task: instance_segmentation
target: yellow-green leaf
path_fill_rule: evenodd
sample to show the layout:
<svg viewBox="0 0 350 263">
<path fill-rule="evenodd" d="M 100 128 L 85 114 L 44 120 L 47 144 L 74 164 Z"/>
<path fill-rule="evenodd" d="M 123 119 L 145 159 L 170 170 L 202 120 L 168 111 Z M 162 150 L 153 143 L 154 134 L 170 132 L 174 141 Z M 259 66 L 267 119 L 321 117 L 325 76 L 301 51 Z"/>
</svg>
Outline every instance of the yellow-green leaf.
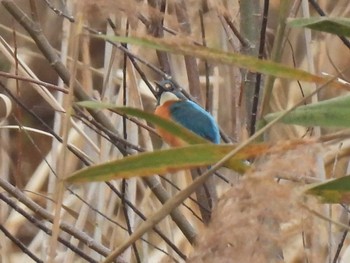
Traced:
<svg viewBox="0 0 350 263">
<path fill-rule="evenodd" d="M 185 169 L 204 166 L 209 166 L 219 161 L 230 152 L 235 149 L 236 145 L 223 144 L 219 145 L 215 144 L 198 144 L 164 150 L 160 150 L 152 152 L 142 153 L 91 167 L 88 167 L 74 173 L 66 180 L 70 182 L 80 182 L 103 181 L 124 178 L 128 178 L 136 176 L 151 176 L 155 174 L 164 174 L 169 172 L 173 172 Z M 223 166 L 242 174 L 250 167 L 244 160 L 266 153 L 283 152 L 287 150 L 292 149 L 299 145 L 304 144 L 309 142 L 302 140 L 295 140 L 272 145 L 263 143 L 250 145 L 244 148 L 232 158 Z"/>
<path fill-rule="evenodd" d="M 347 95 L 311 104 L 298 107 L 287 115 L 280 121 L 287 124 L 293 124 L 305 126 L 337 127 L 350 127 L 350 96 Z M 274 112 L 276 113 L 272 113 L 265 115 L 262 121 L 269 122 L 276 118 L 284 112 Z"/>
<path fill-rule="evenodd" d="M 350 20 L 349 18 L 339 17 L 311 17 L 309 18 L 304 18 L 288 19 L 288 24 L 289 26 L 298 27 L 304 27 L 309 28 L 315 30 L 326 32 L 338 35 L 350 37 Z"/>
<path fill-rule="evenodd" d="M 277 77 L 312 82 L 320 84 L 324 84 L 331 78 L 327 77 L 322 77 L 311 74 L 303 70 L 292 68 L 279 63 L 259 59 L 237 53 L 227 52 L 216 49 L 193 44 L 192 42 L 186 39 L 177 37 L 171 38 L 172 37 L 160 39 L 148 36 L 140 37 L 133 37 L 98 35 L 97 37 L 112 41 L 138 45 L 148 48 L 155 49 L 178 54 L 193 56 L 207 60 L 227 64 L 233 65 L 250 70 Z M 330 85 L 335 87 L 339 87 L 347 89 L 350 89 L 350 86 L 346 84 L 338 82 L 334 80 Z"/>
<path fill-rule="evenodd" d="M 152 152 L 142 153 L 117 160 L 82 169 L 72 174 L 67 180 L 70 182 L 82 182 L 103 181 L 107 181 L 115 179 L 135 177 L 150 176 L 156 174 L 162 174 L 195 167 L 208 166 L 213 164 L 218 161 L 237 146 L 231 145 L 199 144 L 183 147 L 156 151 Z M 230 166 L 235 170 L 242 173 L 246 170 L 247 166 L 240 160 L 247 158 L 247 154 L 239 154 L 239 157 L 237 157 L 230 162 Z"/>
<path fill-rule="evenodd" d="M 321 197 L 322 201 L 326 202 L 327 203 L 345 203 L 349 204 L 350 202 L 350 176 L 345 176 L 340 178 L 329 181 L 325 183 L 323 183 L 311 188 L 307 191 L 307 193 Z"/>
</svg>

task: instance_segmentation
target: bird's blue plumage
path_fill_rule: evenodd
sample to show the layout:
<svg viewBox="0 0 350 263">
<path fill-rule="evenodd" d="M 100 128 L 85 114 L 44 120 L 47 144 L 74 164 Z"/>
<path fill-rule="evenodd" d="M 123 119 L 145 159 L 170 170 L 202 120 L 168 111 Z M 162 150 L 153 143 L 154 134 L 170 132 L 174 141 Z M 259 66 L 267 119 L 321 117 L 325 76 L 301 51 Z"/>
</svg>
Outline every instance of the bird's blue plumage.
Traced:
<svg viewBox="0 0 350 263">
<path fill-rule="evenodd" d="M 169 109 L 172 119 L 202 137 L 216 144 L 220 143 L 220 135 L 218 127 L 213 117 L 206 111 L 195 103 L 189 100 L 181 100 L 175 102 L 171 104 Z"/>
</svg>

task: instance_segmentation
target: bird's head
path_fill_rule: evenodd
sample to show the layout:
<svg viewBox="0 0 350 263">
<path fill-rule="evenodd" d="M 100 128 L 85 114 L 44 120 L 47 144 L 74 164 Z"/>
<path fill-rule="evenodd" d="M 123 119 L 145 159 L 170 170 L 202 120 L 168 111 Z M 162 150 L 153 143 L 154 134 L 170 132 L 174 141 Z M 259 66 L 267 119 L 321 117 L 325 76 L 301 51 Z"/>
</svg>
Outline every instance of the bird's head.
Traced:
<svg viewBox="0 0 350 263">
<path fill-rule="evenodd" d="M 164 102 L 169 101 L 173 101 L 186 100 L 186 97 L 182 94 L 180 89 L 175 83 L 170 80 L 164 80 L 160 82 L 155 82 L 157 87 L 157 104 L 160 105 L 164 104 Z"/>
</svg>

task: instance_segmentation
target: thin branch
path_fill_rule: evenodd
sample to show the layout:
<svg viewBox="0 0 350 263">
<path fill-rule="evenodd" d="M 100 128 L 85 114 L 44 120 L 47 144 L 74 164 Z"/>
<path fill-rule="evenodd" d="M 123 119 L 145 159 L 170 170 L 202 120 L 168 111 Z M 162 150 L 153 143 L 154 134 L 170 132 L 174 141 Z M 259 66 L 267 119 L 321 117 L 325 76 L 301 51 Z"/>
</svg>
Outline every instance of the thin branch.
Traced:
<svg viewBox="0 0 350 263">
<path fill-rule="evenodd" d="M 160 176 L 160 179 L 165 182 L 169 184 L 172 187 L 178 191 L 181 191 L 181 189 L 173 182 L 167 178 L 163 176 Z M 194 217 L 198 219 L 198 220 L 202 222 L 203 221 L 200 217 L 191 207 L 184 203 L 182 205 L 192 213 Z M 196 200 L 190 196 L 189 199 L 190 200 L 195 204 L 199 206 L 201 206 L 201 204 Z"/>
<path fill-rule="evenodd" d="M 341 250 L 344 245 L 347 235 L 349 231 L 348 229 L 345 229 L 341 239 L 337 247 L 337 249 L 334 256 L 332 263 L 337 263 L 340 255 Z M 349 219 L 348 225 L 350 226 L 350 221 Z"/>
<path fill-rule="evenodd" d="M 289 1 L 282 1 L 279 9 L 278 20 L 278 25 L 275 37 L 271 54 L 271 61 L 279 62 L 281 58 L 281 54 L 283 43 L 285 38 L 286 24 L 286 20 L 288 16 L 290 5 Z M 265 79 L 263 96 L 262 101 L 260 112 L 261 112 L 261 116 L 265 115 L 269 109 L 269 104 L 271 97 L 273 86 L 275 79 L 275 77 L 268 75 Z"/>
<path fill-rule="evenodd" d="M 72 190 L 68 187 L 66 187 L 67 190 L 78 199 L 90 208 L 90 209 L 98 214 L 107 220 L 121 228 L 126 231 L 128 230 L 122 226 L 122 225 L 108 217 L 97 209 L 92 206 Z M 167 252 L 150 243 L 150 242 L 142 238 L 141 240 L 147 243 L 152 246 L 156 249 L 170 256 Z M 17 103 L 21 105 L 21 107 L 27 111 L 27 113 L 31 111 L 26 107 L 19 101 L 18 101 L 16 97 L 12 97 L 12 99 L 16 100 Z M 55 172 L 44 156 L 41 157 L 45 160 L 45 161 L 52 173 L 55 175 Z M 42 118 L 40 118 L 33 113 L 34 118 L 36 118 L 42 125 L 46 125 L 47 124 L 40 119 Z M 28 138 L 39 152 L 42 156 L 42 153 L 38 148 L 34 142 L 28 134 Z M 61 140 L 62 139 L 51 130 L 49 134 L 59 140 Z M 85 159 L 81 159 L 81 161 L 85 162 L 86 165 L 89 165 L 89 162 L 86 162 Z M 171 245 L 169 244 L 170 247 L 174 247 L 176 245 Z M 74 146 L 69 146 L 69 148 L 71 147 L 75 150 Z M 110 182 L 106 184 L 110 186 Z M 1 81 L 0 83 L 0 88 L 1 86 Z M 7 89 L 5 91 L 9 92 Z"/>
<path fill-rule="evenodd" d="M 259 102 L 261 83 L 261 73 L 257 73 L 256 75 L 256 79 L 252 107 L 251 118 L 250 131 L 250 135 L 254 134 L 256 129 L 255 125 L 256 125 L 257 114 Z M 269 0 L 264 0 L 264 4 L 262 21 L 260 35 L 259 51 L 258 55 L 258 59 L 262 60 L 264 55 L 266 36 L 267 23 L 269 7 Z"/>
<path fill-rule="evenodd" d="M 294 68 L 296 68 L 296 65 L 295 52 L 293 47 L 292 44 L 289 39 L 286 39 L 286 43 L 287 43 L 291 50 L 291 56 Z M 302 97 L 305 97 L 305 94 L 302 86 L 300 81 L 298 80 L 297 79 L 297 83 Z M 304 105 L 308 104 L 305 101 Z"/>
<path fill-rule="evenodd" d="M 259 53 L 258 50 L 258 45 L 260 28 L 261 26 L 260 1 L 252 0 L 239 1 L 240 13 L 240 27 L 241 33 L 250 44 L 242 47 L 242 54 L 250 56 L 257 57 Z M 257 73 L 251 71 L 246 69 L 241 69 L 242 79 L 243 95 L 245 109 L 244 114 L 244 118 L 242 118 L 240 125 L 250 133 L 251 129 L 252 119 L 252 112 L 254 100 L 254 94 L 256 85 Z"/>
<path fill-rule="evenodd" d="M 88 115 L 87 115 L 78 107 L 74 107 L 75 111 L 78 113 L 77 118 L 82 118 L 86 120 L 85 123 L 88 126 L 101 136 L 105 137 L 105 139 L 109 141 L 113 144 L 114 141 L 118 141 L 123 144 L 127 147 L 131 149 L 135 150 L 139 152 L 143 152 L 146 150 L 145 149 L 137 145 L 132 144 L 128 141 L 121 138 L 117 135 L 113 133 L 94 119 L 93 119 Z M 138 125 L 139 122 L 136 119 L 127 117 L 128 120 L 132 121 Z M 155 130 L 152 128 L 147 126 L 147 130 L 151 132 L 155 133 Z M 90 125 L 86 122 L 88 122 L 96 127 L 97 128 L 94 128 Z M 108 138 L 102 134 L 103 133 L 105 133 L 108 137 Z M 144 126 L 139 125 L 139 126 L 144 127 Z"/>
<path fill-rule="evenodd" d="M 170 214 L 172 218 L 179 228 L 183 233 L 187 239 L 191 244 L 194 244 L 197 235 L 196 231 L 191 224 L 178 208 L 176 208 L 172 210 Z M 174 198 L 170 196 L 170 195 L 161 185 L 159 181 L 156 177 L 152 176 L 153 177 L 147 177 L 143 178 L 144 181 L 153 192 L 163 205 L 164 204 Z"/>
<path fill-rule="evenodd" d="M 6 77 L 7 78 L 19 80 L 33 83 L 44 86 L 49 89 L 62 92 L 66 94 L 68 93 L 68 90 L 64 88 L 61 88 L 56 85 L 38 80 L 37 80 L 30 78 L 22 77 L 18 75 L 13 75 L 13 74 L 1 71 L 0 72 L 0 76 Z"/>
<path fill-rule="evenodd" d="M 29 0 L 31 13 L 31 17 L 34 22 L 39 23 L 38 11 L 37 10 L 36 1 L 34 0 Z"/>
<path fill-rule="evenodd" d="M 313 7 L 317 13 L 321 16 L 327 16 L 327 15 L 321 8 L 318 3 L 314 0 L 309 0 L 309 2 Z M 338 35 L 339 38 L 343 43 L 346 47 L 350 49 L 350 42 L 346 37 Z"/>
<path fill-rule="evenodd" d="M 204 96 L 202 91 L 200 87 L 199 76 L 199 71 L 197 63 L 196 58 L 191 56 L 185 55 L 184 57 L 187 75 L 190 93 L 196 98 L 200 105 L 202 105 L 204 101 Z M 176 16 L 178 21 L 181 33 L 185 34 L 187 36 L 191 34 L 191 27 L 187 11 L 186 4 L 185 0 L 179 0 L 174 3 Z"/>
<path fill-rule="evenodd" d="M 123 193 L 121 197 L 122 209 L 124 216 L 127 228 L 127 232 L 131 236 L 133 227 L 130 220 L 129 215 L 129 210 L 125 203 L 127 199 L 128 189 L 128 180 L 124 179 L 122 179 L 122 193 Z M 128 62 L 126 53 L 123 53 L 123 64 L 122 68 L 123 72 L 123 80 L 122 84 L 123 94 L 122 93 L 123 98 L 123 102 L 122 102 L 124 107 L 128 104 L 127 97 L 127 62 Z M 125 140 L 127 140 L 128 136 L 127 131 L 127 122 L 125 114 L 122 118 L 122 122 L 123 138 Z M 136 260 L 136 262 L 140 263 L 141 261 L 139 253 L 136 244 L 133 244 L 132 247 Z M 126 21 L 126 31 L 125 35 L 128 36 L 129 30 L 129 23 L 130 22 Z M 121 44 L 126 48 L 127 48 L 127 44 Z"/>
<path fill-rule="evenodd" d="M 164 234 L 162 232 L 159 228 L 158 226 L 154 226 L 153 230 L 175 251 L 182 259 L 186 260 L 186 257 L 176 245 L 172 243 L 170 239 Z M 134 204 L 129 201 L 129 200 L 124 198 L 125 204 L 129 206 L 143 221 L 146 221 L 147 219 L 142 213 L 139 209 L 136 208 Z M 106 182 L 106 183 L 115 194 L 121 199 L 123 199 L 123 194 L 118 191 L 116 187 L 114 187 L 114 185 L 108 182 Z M 165 253 L 169 256 L 171 256 L 167 253 Z"/>
<path fill-rule="evenodd" d="M 38 116 L 21 102 L 17 97 L 13 95 L 7 87 L 0 81 L 0 89 L 3 89 L 9 96 L 14 101 L 31 116 L 35 119 L 48 130 L 48 131 L 55 139 L 61 143 L 63 142 L 62 138 L 54 132 L 52 128 Z M 84 156 L 72 146 L 68 145 L 68 149 L 78 158 L 85 164 L 88 165 L 90 162 L 86 160 Z"/>
<path fill-rule="evenodd" d="M 33 39 L 40 50 L 47 59 L 66 85 L 69 86 L 71 77 L 70 73 L 68 70 L 60 60 L 56 52 L 43 34 L 42 30 L 40 25 L 31 20 L 17 5 L 17 4 L 10 0 L 3 0 L 1 3 L 16 20 L 20 23 Z M 108 129 L 112 131 L 113 133 L 118 134 L 118 132 L 115 127 L 105 115 L 99 110 L 89 109 L 90 114 L 98 121 Z M 83 88 L 79 82 L 75 80 L 73 88 L 74 88 L 74 94 L 77 99 L 81 101 L 92 100 L 92 98 L 85 92 Z M 122 154 L 127 155 L 125 154 L 131 153 L 129 149 L 126 149 L 124 145 L 122 145 L 118 142 L 114 142 L 116 146 Z"/>
<path fill-rule="evenodd" d="M 185 96 L 189 99 L 197 103 L 198 105 L 198 99 L 197 99 L 185 90 L 179 86 L 179 84 L 171 77 L 153 65 L 139 57 L 131 53 L 127 48 L 127 47 L 109 40 L 105 40 L 109 43 L 120 49 L 123 52 L 127 54 L 129 59 L 142 79 L 145 83 L 156 99 L 157 94 L 153 87 L 148 80 L 146 76 L 137 63 L 136 60 L 140 62 L 166 79 L 171 79 L 172 81 Z M 138 125 L 156 134 L 154 129 L 144 125 L 136 120 L 137 119 L 130 117 L 126 117 L 130 120 L 134 122 Z M 224 142 L 228 143 L 232 141 L 227 134 L 220 128 L 220 134 Z M 85 27 L 85 29 L 94 34 L 99 35 L 103 34 L 103 33 L 89 27 Z M 108 21 L 112 28 L 116 29 L 112 21 Z M 199 42 L 193 42 L 197 45 L 201 45 Z M 177 34 L 174 31 L 173 34 Z"/>
<path fill-rule="evenodd" d="M 66 85 L 69 85 L 71 76 L 69 72 L 60 60 L 56 52 L 43 34 L 39 25 L 35 23 L 11 0 L 3 0 L 1 3 L 9 12 L 24 28 L 28 32 L 44 55 L 51 64 Z M 191 244 L 194 243 L 196 232 L 183 214 L 177 208 L 171 213 L 172 217 Z M 159 200 L 164 203 L 171 197 L 168 193 L 161 185 L 157 179 L 153 177 L 148 177 L 143 179 Z M 115 127 L 103 113 L 102 111 L 90 109 L 88 110 L 95 120 L 100 123 L 113 133 L 118 134 L 119 139 L 121 137 Z M 75 80 L 74 85 L 74 94 L 79 101 L 92 100 L 92 98 L 87 95 L 79 82 Z M 133 154 L 132 151 L 119 142 L 111 138 L 114 144 L 123 155 Z"/>
<path fill-rule="evenodd" d="M 17 154 L 15 164 L 15 170 L 13 175 L 17 186 L 21 187 L 22 189 L 23 184 L 22 180 L 23 180 L 20 174 L 22 164 L 23 150 L 23 139 L 21 135 L 21 133 L 17 133 L 17 137 L 15 141 L 16 145 L 16 150 Z M 13 37 L 13 47 L 14 67 L 15 75 L 19 75 L 19 68 L 18 47 L 17 46 L 16 26 L 17 25 L 13 24 L 13 29 L 12 33 Z M 21 120 L 23 120 L 23 114 L 18 105 L 16 105 L 14 111 L 14 116 Z M 19 82 L 16 78 L 15 82 L 16 92 L 15 92 L 17 97 L 21 97 L 21 91 L 19 88 Z M 35 4 L 30 1 L 31 6 L 35 6 Z"/>
<path fill-rule="evenodd" d="M 164 37 L 163 24 L 164 20 L 164 16 L 166 5 L 166 1 L 164 0 L 148 0 L 148 4 L 156 10 L 160 9 L 159 10 L 159 14 L 154 14 L 152 15 L 147 27 L 148 31 L 148 33 L 155 37 L 160 38 Z M 171 69 L 169 60 L 168 53 L 164 51 L 156 50 L 156 52 L 158 59 L 160 67 L 166 74 L 171 75 Z M 152 13 L 155 10 L 151 10 Z"/>
<path fill-rule="evenodd" d="M 118 197 L 121 199 L 122 207 L 123 212 L 125 220 L 127 227 L 127 231 L 130 237 L 130 234 L 131 236 L 133 232 L 132 231 L 133 226 L 131 224 L 128 211 L 129 211 L 128 206 L 124 204 L 126 204 L 126 203 L 128 191 L 128 180 L 124 179 L 122 179 L 122 194 Z M 141 262 L 140 255 L 137 248 L 136 244 L 134 243 L 132 246 L 136 260 L 136 262 L 140 263 Z"/>
<path fill-rule="evenodd" d="M 61 16 L 67 19 L 71 22 L 74 23 L 75 21 L 74 17 L 71 15 L 67 14 L 61 10 L 56 8 L 49 0 L 44 0 L 48 7 L 55 13 L 59 16 Z"/>
<path fill-rule="evenodd" d="M 4 202 L 15 210 L 23 216 L 30 222 L 46 233 L 46 234 L 51 236 L 53 234 L 52 233 L 51 229 L 46 226 L 44 222 L 43 224 L 42 222 L 26 212 L 26 211 L 16 204 L 17 203 L 4 195 L 5 194 L 0 193 L 0 199 L 4 201 Z M 58 241 L 63 244 L 74 252 L 80 257 L 85 259 L 87 261 L 93 263 L 97 263 L 97 261 L 92 258 L 85 253 L 80 249 L 79 248 L 74 246 L 68 241 L 64 239 L 60 236 L 58 236 Z M 41 260 L 37 262 L 43 262 Z"/>
<path fill-rule="evenodd" d="M 109 43 L 119 49 L 123 52 L 127 54 L 134 67 L 141 77 L 146 84 L 149 89 L 156 98 L 156 92 L 153 87 L 148 81 L 146 76 L 136 62 L 136 60 L 140 62 L 161 76 L 165 78 L 170 78 L 170 76 L 165 73 L 157 67 L 138 56 L 137 56 L 132 53 L 124 46 L 119 43 L 116 43 L 110 40 L 105 40 Z M 91 33 L 95 35 L 102 35 L 103 33 L 94 29 L 87 27 L 85 27 L 86 30 Z M 115 25 L 114 27 L 113 23 L 109 22 L 109 23 L 115 31 Z M 117 35 L 116 31 L 115 34 Z"/>
<path fill-rule="evenodd" d="M 6 237 L 8 237 L 21 251 L 29 257 L 36 262 L 41 263 L 45 262 L 44 261 L 40 259 L 33 253 L 17 238 L 12 235 L 3 225 L 4 224 L 0 224 L 0 231 L 2 231 Z M 4 200 L 3 195 L 4 197 L 4 195 L 0 193 L 0 199 Z M 6 200 L 5 202 L 7 203 Z"/>
<path fill-rule="evenodd" d="M 35 202 L 29 198 L 20 190 L 1 178 L 0 179 L 0 186 L 9 194 L 17 199 L 35 213 L 35 214 L 52 223 L 54 218 L 54 216 Z M 110 250 L 98 243 L 92 238 L 85 233 L 75 228 L 69 223 L 62 221 L 60 224 L 60 228 L 65 232 L 66 232 L 79 240 L 93 250 L 102 255 L 105 256 L 109 254 Z"/>
<path fill-rule="evenodd" d="M 243 37 L 234 24 L 231 17 L 230 17 L 228 13 L 225 13 L 221 16 L 223 16 L 227 24 L 232 31 L 233 33 L 237 38 L 241 44 L 243 48 L 248 48 L 250 46 L 249 41 L 245 38 Z"/>
<path fill-rule="evenodd" d="M 205 72 L 205 81 L 206 79 L 205 88 L 206 92 L 205 97 L 205 109 L 210 112 L 212 112 L 212 101 L 213 93 L 211 88 L 210 90 L 210 82 L 209 78 L 210 74 L 210 69 L 209 64 L 207 60 L 204 60 Z M 207 46 L 206 37 L 205 27 L 204 25 L 203 12 L 201 9 L 199 12 L 200 24 L 201 30 L 202 44 L 205 48 Z"/>
</svg>

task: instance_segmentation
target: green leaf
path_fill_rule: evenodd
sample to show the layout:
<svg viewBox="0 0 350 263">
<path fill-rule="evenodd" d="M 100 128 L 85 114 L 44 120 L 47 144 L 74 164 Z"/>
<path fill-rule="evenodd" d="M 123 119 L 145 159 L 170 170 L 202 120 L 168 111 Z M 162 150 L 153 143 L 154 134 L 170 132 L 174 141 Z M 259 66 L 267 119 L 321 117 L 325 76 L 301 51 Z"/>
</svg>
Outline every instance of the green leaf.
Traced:
<svg viewBox="0 0 350 263">
<path fill-rule="evenodd" d="M 86 108 L 103 109 L 109 109 L 116 112 L 120 114 L 125 114 L 136 117 L 141 118 L 163 129 L 190 144 L 195 144 L 210 143 L 208 141 L 189 130 L 178 124 L 174 122 L 160 117 L 154 114 L 146 112 L 142 110 L 134 108 L 126 107 L 117 107 L 112 104 L 103 103 L 95 101 L 83 101 L 76 104 Z"/>
<path fill-rule="evenodd" d="M 160 150 L 152 152 L 140 153 L 136 155 L 128 156 L 121 159 L 85 168 L 74 173 L 65 180 L 69 182 L 80 182 L 107 181 L 115 179 L 135 177 L 150 176 L 157 174 L 161 175 L 169 172 L 173 172 L 185 169 L 197 167 L 207 167 L 219 161 L 230 152 L 236 148 L 236 145 L 220 144 L 222 145 L 212 144 L 198 144 L 164 150 Z M 241 174 L 246 172 L 250 165 L 243 160 L 264 154 L 284 151 L 292 149 L 301 144 L 305 144 L 304 140 L 293 140 L 284 142 L 278 146 L 264 143 L 251 145 L 244 148 L 224 164 L 224 167 L 231 169 Z"/>
<path fill-rule="evenodd" d="M 146 37 L 133 37 L 98 35 L 97 37 L 112 41 L 138 45 L 148 48 L 184 55 L 194 56 L 203 59 L 226 64 L 235 65 L 239 67 L 248 69 L 248 70 L 278 77 L 317 83 L 319 84 L 323 84 L 331 78 L 327 77 L 322 77 L 314 75 L 302 70 L 289 67 L 282 64 L 264 60 L 256 59 L 258 58 L 243 55 L 239 53 L 223 52 L 225 51 L 193 44 L 192 42 L 186 39 L 177 37 L 171 38 L 172 37 L 160 39 L 148 36 Z M 336 87 L 349 89 L 350 86 L 346 84 L 338 82 L 334 80 L 330 85 Z"/>
<path fill-rule="evenodd" d="M 321 197 L 323 202 L 330 203 L 350 203 L 350 176 L 345 176 L 338 179 L 335 179 L 318 185 L 312 188 L 308 189 L 307 193 Z"/>
<path fill-rule="evenodd" d="M 288 124 L 293 124 L 305 126 L 337 127 L 350 127 L 350 96 L 348 95 L 346 96 L 342 96 L 312 104 L 301 106 L 297 108 L 282 118 L 281 122 Z M 272 113 L 265 115 L 262 121 L 269 122 L 276 118 L 284 112 L 274 112 L 276 113 Z"/>
<path fill-rule="evenodd" d="M 326 32 L 334 34 L 343 36 L 350 37 L 350 19 L 348 18 L 326 17 L 313 17 L 309 18 L 306 18 L 288 19 L 288 25 L 294 27 L 304 27 L 319 31 Z"/>
<path fill-rule="evenodd" d="M 102 164 L 86 168 L 73 173 L 67 180 L 69 182 L 81 182 L 106 181 L 123 178 L 128 178 L 136 176 L 150 176 L 156 174 L 162 174 L 190 168 L 211 165 L 218 161 L 237 146 L 231 145 L 199 144 L 196 145 L 157 151 L 138 154 Z M 248 154 L 239 154 L 239 157 L 237 157 L 230 162 L 231 167 L 237 171 L 242 173 L 247 169 L 247 165 L 242 162 L 241 159 L 247 158 Z"/>
</svg>

